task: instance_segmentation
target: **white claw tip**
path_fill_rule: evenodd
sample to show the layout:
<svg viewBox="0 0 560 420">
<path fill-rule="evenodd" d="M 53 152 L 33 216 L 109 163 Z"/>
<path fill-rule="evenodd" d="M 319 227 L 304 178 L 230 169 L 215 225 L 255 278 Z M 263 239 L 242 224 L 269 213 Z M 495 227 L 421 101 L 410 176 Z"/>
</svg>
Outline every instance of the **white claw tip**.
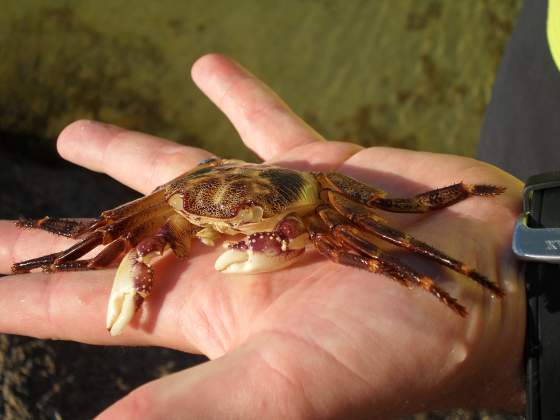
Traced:
<svg viewBox="0 0 560 420">
<path fill-rule="evenodd" d="M 234 249 L 229 249 L 220 255 L 215 262 L 215 268 L 217 271 L 229 273 L 234 272 L 241 272 L 240 267 L 249 260 L 249 256 L 247 252 Z"/>
<path fill-rule="evenodd" d="M 106 326 L 112 336 L 121 334 L 126 325 L 130 322 L 136 311 L 135 297 L 137 293 L 135 281 L 135 268 L 138 269 L 141 265 L 137 263 L 136 253 L 133 249 L 125 255 L 118 268 L 109 299 L 107 310 Z"/>
<path fill-rule="evenodd" d="M 135 312 L 135 307 L 134 296 L 128 293 L 123 296 L 115 297 L 115 299 L 110 299 L 110 301 L 107 313 L 107 321 L 106 326 L 111 336 L 115 336 L 120 335 L 125 327 L 131 320 Z"/>
<path fill-rule="evenodd" d="M 226 273 L 261 273 L 274 271 L 286 267 L 290 265 L 304 252 L 304 248 L 295 250 L 289 250 L 279 255 L 271 255 L 265 252 L 255 252 L 251 250 L 246 250 L 230 249 L 221 254 L 215 262 L 215 270 Z"/>
</svg>

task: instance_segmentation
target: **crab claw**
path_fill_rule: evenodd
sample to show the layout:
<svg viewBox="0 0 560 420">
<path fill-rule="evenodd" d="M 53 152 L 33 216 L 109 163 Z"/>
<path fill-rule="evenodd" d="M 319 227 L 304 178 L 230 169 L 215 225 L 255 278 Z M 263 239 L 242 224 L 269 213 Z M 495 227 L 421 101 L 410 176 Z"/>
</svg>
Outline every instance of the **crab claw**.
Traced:
<svg viewBox="0 0 560 420">
<path fill-rule="evenodd" d="M 151 290 L 153 279 L 153 272 L 150 266 L 146 264 L 138 254 L 137 249 L 133 248 L 125 255 L 118 268 L 114 281 L 108 304 L 106 326 L 112 336 L 119 335 L 141 305 L 143 301 L 149 294 Z"/>
<path fill-rule="evenodd" d="M 305 250 L 305 244 L 307 240 L 307 233 L 302 221 L 296 215 L 289 215 L 278 224 L 273 232 L 261 232 L 252 234 L 243 240 L 225 245 L 230 248 L 219 256 L 215 263 L 215 270 L 227 273 L 257 273 L 273 271 L 291 265 Z"/>
</svg>

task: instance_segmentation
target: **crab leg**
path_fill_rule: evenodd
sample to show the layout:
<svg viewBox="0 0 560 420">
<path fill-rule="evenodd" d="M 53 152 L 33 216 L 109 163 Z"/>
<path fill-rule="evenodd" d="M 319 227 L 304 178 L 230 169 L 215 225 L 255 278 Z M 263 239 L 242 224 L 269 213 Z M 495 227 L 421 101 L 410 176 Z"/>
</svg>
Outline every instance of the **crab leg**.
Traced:
<svg viewBox="0 0 560 420">
<path fill-rule="evenodd" d="M 407 287 L 415 284 L 430 293 L 463 318 L 467 315 L 467 310 L 454 298 L 438 286 L 430 277 L 418 273 L 403 263 L 390 257 L 361 235 L 358 230 L 346 225 L 337 225 L 333 227 L 330 235 L 322 232 L 312 225 L 310 227 L 312 241 L 319 252 L 328 257 L 334 262 L 341 264 L 366 270 L 375 273 L 379 273 L 387 276 Z"/>
<path fill-rule="evenodd" d="M 39 219 L 22 219 L 16 222 L 16 226 L 23 228 L 38 229 L 47 231 L 54 234 L 76 239 L 85 234 L 91 232 L 106 225 L 110 225 L 114 222 L 133 218 L 133 216 L 141 214 L 149 214 L 145 211 L 155 207 L 161 207 L 165 202 L 163 199 L 164 191 L 157 191 L 147 196 L 142 197 L 102 213 L 100 217 L 95 218 L 75 219 L 46 217 Z"/>
<path fill-rule="evenodd" d="M 62 261 L 56 260 L 47 271 L 70 271 L 93 270 L 107 267 L 120 256 L 124 252 L 128 245 L 126 240 L 123 238 L 119 238 L 108 245 L 96 255 L 90 259 L 80 260 L 75 260 Z"/>
<path fill-rule="evenodd" d="M 44 230 L 57 235 L 73 238 L 76 238 L 87 232 L 100 221 L 103 219 L 99 218 L 77 219 L 54 218 L 47 216 L 41 219 L 20 219 L 16 224 L 18 227 Z"/>
<path fill-rule="evenodd" d="M 161 209 L 165 202 L 162 200 L 163 192 L 158 192 L 137 199 L 117 207 L 111 210 L 104 211 L 100 217 L 94 218 L 76 219 L 45 217 L 41 219 L 22 219 L 16 222 L 16 226 L 24 228 L 40 229 L 55 234 L 76 239 L 85 234 L 93 232 L 105 226 L 117 225 L 122 226 L 125 220 L 133 220 L 135 225 L 137 225 L 148 218 L 156 210 Z M 114 239 L 108 240 L 105 235 L 103 243 L 107 243 Z"/>
<path fill-rule="evenodd" d="M 335 172 L 314 174 L 324 188 L 336 191 L 359 203 L 372 207 L 376 207 L 391 212 L 422 213 L 446 207 L 472 196 L 491 196 L 501 194 L 505 188 L 492 185 L 458 183 L 445 187 L 428 191 L 409 198 L 386 198 L 386 193 L 371 187 L 352 178 Z"/>
<path fill-rule="evenodd" d="M 114 281 L 108 304 L 106 326 L 112 336 L 119 335 L 132 318 L 134 314 L 151 292 L 153 283 L 153 271 L 151 267 L 151 259 L 162 255 L 167 246 L 171 247 L 176 255 L 182 258 L 186 256 L 190 249 L 190 240 L 192 235 L 190 223 L 180 215 L 172 215 L 167 221 L 156 233 L 142 240 L 125 255 L 118 268 Z"/>
<path fill-rule="evenodd" d="M 57 271 L 60 263 L 76 260 L 90 251 L 102 243 L 103 236 L 101 232 L 94 232 L 64 251 L 59 252 L 28 260 L 19 262 L 12 265 L 12 271 L 15 273 L 24 273 L 39 267 L 46 271 Z"/>
<path fill-rule="evenodd" d="M 139 239 L 154 232 L 158 226 L 162 226 L 166 222 L 168 217 L 176 212 L 164 202 L 143 209 L 137 213 L 129 215 L 115 221 L 111 221 L 99 229 L 103 234 L 103 243 L 109 243 L 120 237 L 126 237 L 132 245 L 135 245 Z"/>
<path fill-rule="evenodd" d="M 478 185 L 457 183 L 449 186 L 425 192 L 417 195 L 411 198 L 388 198 L 378 197 L 368 202 L 368 206 L 374 206 L 390 212 L 422 213 L 447 207 L 465 199 L 471 196 L 491 196 L 500 194 L 504 191 L 504 187 L 499 187 L 492 185 Z"/>
<path fill-rule="evenodd" d="M 271 232 L 263 232 L 253 233 L 243 240 L 225 245 L 229 248 L 215 261 L 215 269 L 222 272 L 231 273 L 256 273 L 273 271 L 290 265 L 304 252 L 308 234 L 303 222 L 296 214 L 290 214 L 280 221 Z"/>
<path fill-rule="evenodd" d="M 119 206 L 110 210 L 107 210 L 101 213 L 101 217 L 107 220 L 116 220 L 136 214 L 150 207 L 155 206 L 165 201 L 165 190 L 161 189 L 158 189 L 150 194 Z"/>
<path fill-rule="evenodd" d="M 470 278 L 499 297 L 504 295 L 503 290 L 480 273 L 461 262 L 449 256 L 427 244 L 409 235 L 391 227 L 386 224 L 383 219 L 373 214 L 366 208 L 351 201 L 340 194 L 330 191 L 328 191 L 328 200 L 334 209 L 347 218 L 366 231 L 397 246 L 404 248 L 433 260 L 449 268 Z M 324 217 L 329 218 L 324 213 Z"/>
<path fill-rule="evenodd" d="M 173 213 L 172 209 L 161 204 L 124 218 L 112 224 L 105 225 L 106 221 L 102 219 L 89 219 L 91 223 L 66 224 L 66 219 L 56 219 L 56 224 L 64 231 L 75 228 L 73 237 L 83 236 L 88 231 L 94 228 L 98 229 L 89 234 L 66 250 L 13 264 L 12 269 L 13 273 L 24 273 L 36 268 L 41 268 L 46 271 L 71 271 L 101 268 L 109 264 L 125 249 L 119 244 L 114 244 L 119 238 L 126 238 L 127 243 L 134 244 L 143 236 L 154 231 L 155 227 L 164 223 L 168 216 Z M 88 260 L 77 260 L 99 245 L 109 245 L 106 250 L 101 251 L 100 255 Z M 105 259 L 111 260 L 104 265 Z M 41 224 L 37 223 L 37 227 L 41 228 Z"/>
</svg>

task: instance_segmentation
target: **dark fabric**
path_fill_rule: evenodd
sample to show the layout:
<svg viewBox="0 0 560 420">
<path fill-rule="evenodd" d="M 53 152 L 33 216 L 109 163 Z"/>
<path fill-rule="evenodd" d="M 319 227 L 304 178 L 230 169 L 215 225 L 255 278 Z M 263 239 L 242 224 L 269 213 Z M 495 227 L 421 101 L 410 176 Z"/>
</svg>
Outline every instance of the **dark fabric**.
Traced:
<svg viewBox="0 0 560 420">
<path fill-rule="evenodd" d="M 554 62 L 549 49 L 546 33 L 547 0 L 526 0 L 520 13 L 519 18 L 508 45 L 494 85 L 492 98 L 487 110 L 477 154 L 478 159 L 489 162 L 511 173 L 524 181 L 532 174 L 560 169 L 560 73 Z"/>
</svg>

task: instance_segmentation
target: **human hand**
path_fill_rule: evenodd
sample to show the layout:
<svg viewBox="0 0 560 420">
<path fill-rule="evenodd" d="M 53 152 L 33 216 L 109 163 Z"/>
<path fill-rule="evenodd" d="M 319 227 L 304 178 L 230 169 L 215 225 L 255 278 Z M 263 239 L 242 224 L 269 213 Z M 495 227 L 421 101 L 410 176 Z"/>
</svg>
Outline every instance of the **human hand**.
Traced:
<svg viewBox="0 0 560 420">
<path fill-rule="evenodd" d="M 365 149 L 350 143 L 328 142 L 299 119 L 268 88 L 232 61 L 216 55 L 202 57 L 193 67 L 193 79 L 234 124 L 247 146 L 267 161 L 298 169 L 337 170 L 401 197 L 460 181 L 506 186 L 506 193 L 493 199 L 471 198 L 446 209 L 422 215 L 384 215 L 393 225 L 469 264 L 503 287 L 507 296 L 498 300 L 462 276 L 407 255 L 401 258 L 431 275 L 470 311 L 464 320 L 423 290 L 405 288 L 387 277 L 337 265 L 311 252 L 297 265 L 277 272 L 247 276 L 223 274 L 213 271 L 213 262 L 222 250 L 194 246 L 191 257 L 182 262 L 169 255 L 155 263 L 156 287 L 134 322 L 120 337 L 110 337 L 103 320 L 115 270 L 56 273 L 38 273 L 6 277 L 0 283 L 0 331 L 44 338 L 68 339 L 87 343 L 129 345 L 158 345 L 207 355 L 211 361 L 146 384 L 108 408 L 101 417 L 256 417 L 347 417 L 388 418 L 426 410 L 458 407 L 481 407 L 519 411 L 522 406 L 521 365 L 525 322 L 524 291 L 510 248 L 512 225 L 520 209 L 521 182 L 493 167 L 467 158 L 376 147 Z M 150 136 L 82 120 L 69 126 L 59 137 L 58 147 L 62 157 L 93 170 L 104 172 L 145 194 L 212 155 L 206 151 L 178 145 Z M 0 222 L 0 270 L 8 273 L 12 263 L 67 247 L 69 241 L 40 232 L 18 230 L 11 221 Z"/>
</svg>

